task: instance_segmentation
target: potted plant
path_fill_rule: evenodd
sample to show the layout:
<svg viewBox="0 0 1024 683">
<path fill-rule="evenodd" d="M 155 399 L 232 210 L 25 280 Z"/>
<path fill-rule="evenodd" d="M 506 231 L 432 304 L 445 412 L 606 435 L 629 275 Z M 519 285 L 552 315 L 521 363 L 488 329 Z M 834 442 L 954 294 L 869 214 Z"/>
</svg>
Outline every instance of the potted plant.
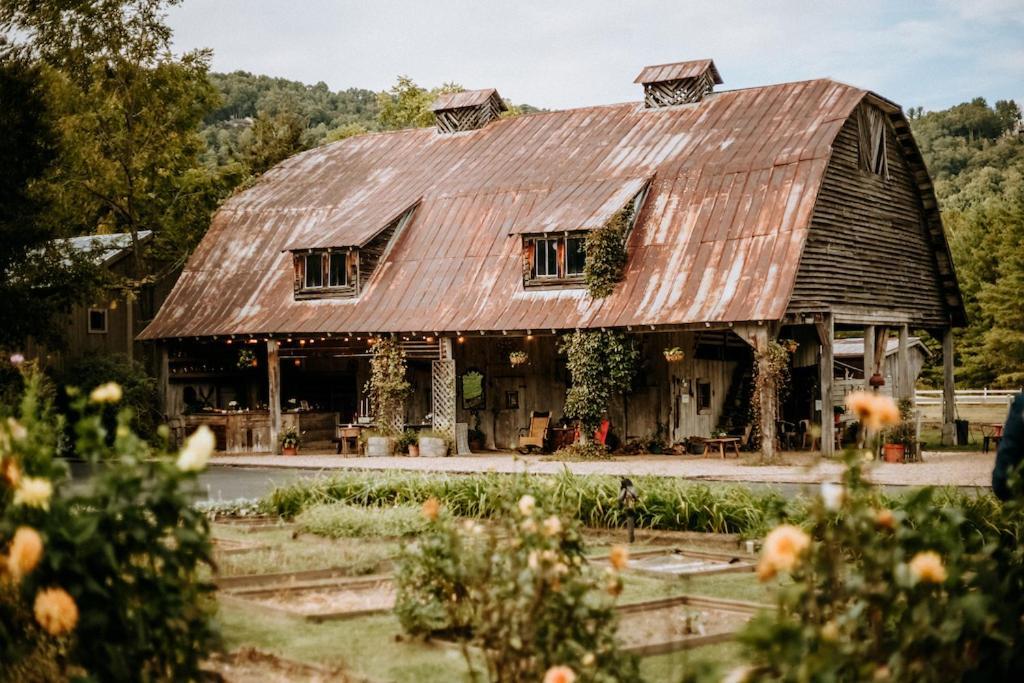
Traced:
<svg viewBox="0 0 1024 683">
<path fill-rule="evenodd" d="M 415 430 L 406 430 L 396 439 L 395 446 L 397 453 L 406 453 L 410 457 L 419 457 L 418 434 Z"/>
<path fill-rule="evenodd" d="M 799 346 L 798 342 L 792 339 L 787 339 L 780 342 L 789 354 L 795 353 Z"/>
<path fill-rule="evenodd" d="M 517 366 L 526 364 L 528 361 L 528 354 L 524 351 L 514 351 L 509 354 L 509 360 L 512 367 L 517 367 Z"/>
<path fill-rule="evenodd" d="M 682 362 L 685 358 L 685 352 L 679 347 L 671 347 L 663 350 L 663 354 L 667 362 L 672 363 L 677 363 Z"/>
<path fill-rule="evenodd" d="M 448 440 L 445 435 L 429 430 L 420 433 L 418 439 L 419 451 L 423 457 L 443 457 L 447 455 L 449 451 L 449 445 Z"/>
<path fill-rule="evenodd" d="M 238 369 L 242 370 L 257 366 L 257 362 L 255 354 L 251 349 L 240 349 L 238 353 L 237 364 Z"/>
<path fill-rule="evenodd" d="M 387 457 L 393 454 L 396 439 L 390 435 L 380 432 L 367 432 L 365 440 L 365 455 L 369 457 Z"/>
<path fill-rule="evenodd" d="M 297 428 L 293 426 L 285 428 L 280 437 L 280 442 L 282 450 L 282 454 L 293 456 L 297 454 L 301 439 Z"/>
<path fill-rule="evenodd" d="M 886 440 L 883 446 L 883 457 L 885 461 L 891 463 L 904 462 L 907 451 L 915 446 L 915 427 L 910 418 L 910 413 L 912 405 L 907 399 L 899 401 L 900 417 L 900 422 L 887 433 Z"/>
</svg>

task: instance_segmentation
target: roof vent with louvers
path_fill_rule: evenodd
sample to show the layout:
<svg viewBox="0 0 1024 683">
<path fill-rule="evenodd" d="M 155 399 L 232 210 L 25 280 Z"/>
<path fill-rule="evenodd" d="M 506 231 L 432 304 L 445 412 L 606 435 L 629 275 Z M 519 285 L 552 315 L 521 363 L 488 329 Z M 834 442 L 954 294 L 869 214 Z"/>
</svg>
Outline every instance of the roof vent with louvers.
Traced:
<svg viewBox="0 0 1024 683">
<path fill-rule="evenodd" d="M 643 84 L 645 107 L 652 108 L 699 102 L 713 90 L 714 86 L 723 82 L 712 60 L 706 59 L 645 67 L 633 82 Z"/>
<path fill-rule="evenodd" d="M 478 129 L 500 116 L 508 108 L 494 88 L 441 94 L 430 107 L 434 113 L 438 131 L 442 133 L 451 133 Z"/>
</svg>

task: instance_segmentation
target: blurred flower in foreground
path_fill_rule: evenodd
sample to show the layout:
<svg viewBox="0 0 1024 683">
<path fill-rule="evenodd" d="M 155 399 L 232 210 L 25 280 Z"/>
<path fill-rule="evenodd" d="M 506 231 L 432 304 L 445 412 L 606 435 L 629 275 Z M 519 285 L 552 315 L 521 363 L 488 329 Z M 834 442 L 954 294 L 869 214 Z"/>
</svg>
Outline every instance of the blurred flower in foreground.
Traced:
<svg viewBox="0 0 1024 683">
<path fill-rule="evenodd" d="M 875 431 L 883 427 L 899 424 L 900 418 L 899 410 L 893 399 L 887 396 L 866 391 L 855 391 L 846 396 L 846 407 L 857 416 L 860 421 L 870 430 Z"/>
<path fill-rule="evenodd" d="M 609 560 L 612 566 L 617 570 L 622 570 L 627 566 L 629 559 L 629 551 L 625 546 L 619 545 L 614 545 L 610 551 Z"/>
<path fill-rule="evenodd" d="M 939 555 L 933 551 L 924 551 L 916 554 L 909 563 L 909 568 L 911 573 L 917 581 L 925 583 L 931 583 L 940 584 L 946 581 L 947 576 L 947 572 Z"/>
<path fill-rule="evenodd" d="M 41 537 L 36 530 L 24 526 L 17 529 L 11 542 L 7 564 L 8 571 L 16 583 L 24 576 L 31 572 L 38 564 L 43 552 L 43 545 Z"/>
<path fill-rule="evenodd" d="M 98 386 L 91 392 L 89 397 L 91 402 L 98 403 L 116 403 L 120 401 L 123 395 L 122 387 L 115 382 L 108 382 Z"/>
<path fill-rule="evenodd" d="M 215 448 L 215 437 L 211 429 L 205 425 L 201 425 L 187 440 L 177 460 L 177 466 L 182 472 L 197 471 L 202 470 L 206 465 Z"/>
<path fill-rule="evenodd" d="M 553 666 L 544 675 L 543 683 L 573 683 L 576 679 L 576 674 L 572 669 L 566 666 Z"/>
<path fill-rule="evenodd" d="M 72 597 L 64 590 L 60 588 L 51 588 L 40 591 L 37 595 L 34 605 L 34 614 L 37 622 L 50 634 L 56 636 L 65 634 L 74 629 L 78 620 L 78 609 Z"/>
<path fill-rule="evenodd" d="M 821 497 L 827 510 L 835 512 L 839 510 L 845 498 L 845 488 L 842 484 L 830 482 L 822 482 L 820 488 Z"/>
<path fill-rule="evenodd" d="M 25 362 L 25 356 L 21 353 L 16 352 L 12 354 L 9 358 L 10 363 L 15 367 L 19 366 Z"/>
<path fill-rule="evenodd" d="M 811 540 L 807 533 L 800 528 L 792 525 L 781 525 L 768 534 L 765 540 L 760 561 L 757 568 L 758 578 L 763 581 L 771 578 L 781 571 L 789 572 L 799 563 L 800 555 L 809 547 Z"/>
<path fill-rule="evenodd" d="M 24 505 L 27 507 L 33 507 L 45 510 L 49 510 L 49 502 L 52 495 L 53 489 L 51 482 L 45 478 L 23 477 L 15 491 L 13 502 L 16 505 Z"/>
<path fill-rule="evenodd" d="M 440 511 L 440 503 L 436 497 L 430 497 L 422 505 L 422 516 L 429 521 L 433 521 L 437 519 Z"/>
<path fill-rule="evenodd" d="M 521 514 L 528 517 L 533 512 L 536 502 L 534 497 L 528 494 L 521 497 L 518 503 L 518 508 Z"/>
</svg>

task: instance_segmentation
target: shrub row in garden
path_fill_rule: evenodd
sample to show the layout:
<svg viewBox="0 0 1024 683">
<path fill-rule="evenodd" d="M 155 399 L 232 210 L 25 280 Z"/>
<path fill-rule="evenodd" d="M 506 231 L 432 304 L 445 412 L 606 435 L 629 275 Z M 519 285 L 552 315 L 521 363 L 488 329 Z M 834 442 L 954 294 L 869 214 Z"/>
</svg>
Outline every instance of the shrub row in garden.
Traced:
<svg viewBox="0 0 1024 683">
<path fill-rule="evenodd" d="M 593 528 L 619 528 L 625 525 L 626 513 L 618 504 L 619 477 L 576 474 L 566 471 L 556 475 L 473 474 L 451 475 L 400 472 L 361 472 L 357 471 L 298 481 L 275 489 L 261 502 L 265 511 L 291 519 L 311 506 L 333 503 L 378 507 L 421 503 L 432 497 L 442 502 L 452 515 L 485 519 L 499 516 L 510 496 L 527 492 L 546 505 Z M 802 497 L 789 500 L 776 491 L 736 485 L 707 485 L 666 477 L 639 477 L 632 479 L 641 496 L 635 508 L 637 528 L 739 534 L 748 537 L 760 536 L 779 518 L 801 523 L 807 517 L 808 500 Z M 991 496 L 967 494 L 954 489 L 940 489 L 935 497 L 938 505 L 958 508 L 969 522 L 968 528 L 987 529 L 999 503 Z M 893 508 L 900 508 L 900 497 L 888 499 Z"/>
</svg>

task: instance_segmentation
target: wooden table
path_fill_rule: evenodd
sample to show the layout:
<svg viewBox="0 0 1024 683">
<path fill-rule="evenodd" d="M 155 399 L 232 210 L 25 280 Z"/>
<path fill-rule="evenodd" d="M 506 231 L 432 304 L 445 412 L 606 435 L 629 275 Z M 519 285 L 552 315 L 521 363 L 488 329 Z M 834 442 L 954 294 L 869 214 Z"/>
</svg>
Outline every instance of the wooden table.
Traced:
<svg viewBox="0 0 1024 683">
<path fill-rule="evenodd" d="M 740 438 L 736 437 L 721 437 L 717 438 L 712 438 L 704 440 L 704 457 L 708 456 L 712 445 L 717 445 L 721 458 L 725 460 L 726 454 L 726 450 L 729 445 L 732 445 L 736 457 L 740 458 L 739 446 Z"/>
<path fill-rule="evenodd" d="M 351 425 L 338 425 L 336 437 L 332 439 L 336 444 L 338 454 L 343 454 L 358 453 L 359 447 L 359 440 L 363 426 Z M 354 446 L 353 450 L 349 450 L 349 441 L 354 440 Z"/>
</svg>

